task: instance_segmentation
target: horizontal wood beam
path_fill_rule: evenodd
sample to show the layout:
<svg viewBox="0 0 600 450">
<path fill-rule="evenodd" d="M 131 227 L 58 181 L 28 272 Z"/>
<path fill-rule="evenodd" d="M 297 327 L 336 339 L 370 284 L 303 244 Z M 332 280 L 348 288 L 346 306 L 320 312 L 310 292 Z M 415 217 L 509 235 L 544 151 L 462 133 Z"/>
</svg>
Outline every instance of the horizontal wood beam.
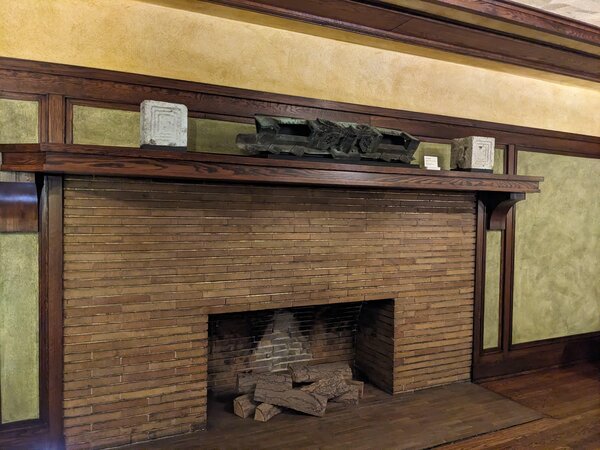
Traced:
<svg viewBox="0 0 600 450">
<path fill-rule="evenodd" d="M 427 0 L 428 2 L 465 11 L 534 29 L 583 42 L 600 45 L 600 28 L 575 20 L 525 5 L 505 0 Z"/>
<path fill-rule="evenodd" d="M 433 190 L 503 192 L 518 193 L 539 192 L 539 184 L 543 179 L 539 177 L 448 171 L 432 171 L 416 168 L 361 164 L 351 164 L 332 161 L 285 160 L 255 157 L 159 150 L 145 150 L 134 148 L 77 145 L 68 144 L 18 144 L 0 146 L 3 157 L 2 170 L 60 174 L 74 174 L 131 177 L 140 177 L 258 183 L 269 183 L 376 188 Z"/>
<path fill-rule="evenodd" d="M 25 95 L 33 93 L 40 95 L 59 94 L 69 99 L 67 104 L 86 104 L 90 106 L 137 109 L 142 101 L 151 98 L 157 100 L 186 104 L 191 116 L 252 123 L 254 114 L 312 119 L 321 118 L 336 121 L 363 123 L 386 128 L 401 129 L 424 141 L 447 142 L 457 137 L 473 135 L 494 137 L 498 145 L 518 145 L 518 149 L 585 157 L 600 158 L 600 137 L 446 116 L 301 97 L 143 75 L 57 64 L 0 57 L 0 90 Z M 73 130 L 68 121 L 65 128 Z"/>
</svg>

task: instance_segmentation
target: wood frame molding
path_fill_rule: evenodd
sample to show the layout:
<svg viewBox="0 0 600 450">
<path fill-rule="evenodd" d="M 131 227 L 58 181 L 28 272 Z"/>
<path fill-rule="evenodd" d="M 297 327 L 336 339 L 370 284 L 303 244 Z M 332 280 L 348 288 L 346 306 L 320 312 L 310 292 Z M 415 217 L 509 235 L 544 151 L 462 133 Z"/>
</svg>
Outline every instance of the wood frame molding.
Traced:
<svg viewBox="0 0 600 450">
<path fill-rule="evenodd" d="M 483 326 L 485 275 L 485 234 L 481 234 L 478 227 L 476 254 L 476 287 L 474 311 L 474 340 L 472 376 L 475 381 L 507 376 L 517 373 L 570 364 L 584 360 L 600 360 L 600 331 L 516 344 L 512 344 L 513 316 L 513 300 L 515 249 L 516 210 L 510 207 L 504 216 L 496 221 L 503 233 L 501 250 L 499 334 L 498 348 L 483 350 Z M 522 150 L 514 145 L 508 145 L 506 154 L 505 165 L 507 174 L 517 175 L 518 151 Z M 479 201 L 478 208 L 478 220 L 489 221 L 491 214 L 487 213 L 485 205 Z"/>
<path fill-rule="evenodd" d="M 150 97 L 156 100 L 184 103 L 193 117 L 210 118 L 250 123 L 254 114 L 308 118 L 320 117 L 331 120 L 365 123 L 374 126 L 403 129 L 422 140 L 446 143 L 457 136 L 480 135 L 495 137 L 497 145 L 512 144 L 526 150 L 577 156 L 600 158 L 600 137 L 459 118 L 285 95 L 142 75 L 0 57 L 0 91 L 19 93 L 36 93 L 45 97 L 49 93 L 62 95 L 69 104 L 84 102 L 89 106 L 107 107 L 112 104 L 115 109 L 137 109 L 142 101 Z M 66 118 L 65 129 L 70 129 Z M 68 133 L 65 142 L 71 142 Z"/>
<path fill-rule="evenodd" d="M 141 101 L 148 98 L 183 103 L 189 107 L 190 116 L 250 123 L 254 113 L 284 116 L 340 120 L 403 129 L 423 140 L 444 143 L 457 136 L 478 135 L 494 136 L 499 145 L 507 145 L 506 164 L 508 174 L 516 175 L 516 149 L 600 159 L 600 137 L 596 137 L 473 120 L 261 92 L 132 74 L 30 61 L 0 58 L 0 93 L 18 98 L 25 97 L 40 101 L 39 137 L 41 142 L 52 142 L 59 146 L 72 142 L 72 106 L 76 104 L 117 109 L 137 110 Z M 41 365 L 48 380 L 43 408 L 47 425 L 37 421 L 26 423 L 0 434 L 0 446 L 26 442 L 26 438 L 34 442 L 52 442 L 58 449 L 62 444 L 62 176 L 37 176 L 41 188 L 40 207 L 41 288 L 43 307 L 40 312 L 47 321 L 39 331 L 48 338 L 44 344 L 49 358 Z M 476 379 L 498 373 L 498 367 L 506 367 L 501 373 L 516 372 L 558 360 L 554 357 L 569 343 L 586 346 L 597 339 L 595 334 L 529 344 L 532 351 L 522 345 L 515 346 L 502 358 L 503 352 L 495 350 L 474 357 L 473 374 Z M 507 274 L 512 272 L 512 243 L 514 239 L 514 217 L 509 209 L 503 241 L 504 254 L 503 265 Z M 504 320 L 501 336 L 504 348 L 510 347 L 507 325 L 510 321 Z M 503 280 L 503 298 L 509 299 L 511 280 L 510 275 Z M 478 261 L 485 249 L 478 233 Z M 510 303 L 504 303 L 503 316 L 510 317 Z M 475 336 L 481 336 L 481 331 L 475 320 Z M 546 357 L 535 357 L 547 348 Z M 475 294 L 476 303 L 482 300 L 481 294 Z"/>
<path fill-rule="evenodd" d="M 63 366 L 62 353 L 62 321 L 62 243 L 63 239 L 62 226 L 62 177 L 51 176 L 38 178 L 41 188 L 39 206 L 39 279 L 40 305 L 39 312 L 40 358 L 39 379 L 40 401 L 40 419 L 22 421 L 3 425 L 0 431 L 0 447 L 5 448 L 19 447 L 40 448 L 51 450 L 63 448 L 62 425 L 62 370 Z"/>
<path fill-rule="evenodd" d="M 22 185 L 28 185 L 28 195 L 35 196 L 35 230 L 32 225 L 26 230 L 21 227 L 19 231 L 37 232 L 39 241 L 39 333 L 40 339 L 39 384 L 40 412 L 39 419 L 23 421 L 2 425 L 0 432 L 0 447 L 27 446 L 51 450 L 63 448 L 62 425 L 62 356 L 63 348 L 62 321 L 62 244 L 63 240 L 62 227 L 62 176 L 27 175 L 26 179 L 31 182 L 18 182 Z M 10 92 L 3 91 L 0 79 L 0 98 L 38 101 L 38 137 L 40 142 L 64 142 L 64 130 L 65 119 L 62 96 L 42 93 Z"/>
<path fill-rule="evenodd" d="M 572 19 L 507 0 L 428 0 L 429 2 L 474 13 L 495 19 L 501 20 L 576 40 L 597 45 L 600 45 L 600 31 L 597 27 Z"/>
<path fill-rule="evenodd" d="M 388 2 L 373 0 L 331 0 L 327 2 L 316 0 L 305 0 L 301 2 L 290 0 L 210 0 L 214 3 L 287 19 L 303 21 L 311 24 L 434 49 L 528 68 L 598 82 L 600 78 L 599 56 L 570 48 L 452 20 L 397 6 Z M 566 19 L 559 22 L 554 16 L 545 17 L 544 12 L 538 12 L 535 23 L 539 27 L 552 28 L 554 34 L 561 34 L 570 38 L 576 36 L 581 40 L 597 45 L 600 38 L 600 31 L 591 26 L 586 27 L 582 24 Z M 500 4 L 484 7 L 481 0 L 472 1 L 458 0 L 456 5 L 465 9 L 465 3 L 476 3 L 469 11 L 480 13 L 485 10 L 486 15 L 505 20 L 508 15 L 516 15 L 524 26 L 533 20 L 532 10 L 518 9 L 500 8 Z"/>
<path fill-rule="evenodd" d="M 437 172 L 411 167 L 343 163 L 345 162 L 280 159 L 159 150 L 148 150 L 136 148 L 65 144 L 6 144 L 0 146 L 4 159 L 1 166 L 2 170 L 44 173 L 204 180 L 233 182 L 269 183 L 407 189 L 466 191 L 483 191 L 491 193 L 485 199 L 493 212 L 492 217 L 501 223 L 503 218 L 515 202 L 525 198 L 525 193 L 539 192 L 539 183 L 543 178 L 458 171 L 443 171 Z"/>
</svg>

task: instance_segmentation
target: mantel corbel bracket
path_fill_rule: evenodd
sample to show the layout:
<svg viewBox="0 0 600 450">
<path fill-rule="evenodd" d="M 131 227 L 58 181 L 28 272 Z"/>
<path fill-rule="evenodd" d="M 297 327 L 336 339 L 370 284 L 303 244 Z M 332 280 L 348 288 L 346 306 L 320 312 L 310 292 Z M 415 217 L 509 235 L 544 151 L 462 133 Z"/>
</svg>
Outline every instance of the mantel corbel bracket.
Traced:
<svg viewBox="0 0 600 450">
<path fill-rule="evenodd" d="M 511 209 L 516 203 L 525 199 L 525 193 L 505 192 L 481 192 L 480 197 L 486 207 L 486 230 L 504 230 L 506 227 L 506 219 L 507 215 Z"/>
</svg>

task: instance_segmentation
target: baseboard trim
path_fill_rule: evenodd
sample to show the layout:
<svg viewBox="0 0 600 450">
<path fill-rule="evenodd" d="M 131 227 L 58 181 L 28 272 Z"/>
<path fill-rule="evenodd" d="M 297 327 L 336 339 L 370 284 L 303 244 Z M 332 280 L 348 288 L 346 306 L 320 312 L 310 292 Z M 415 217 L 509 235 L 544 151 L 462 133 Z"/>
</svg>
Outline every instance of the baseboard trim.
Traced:
<svg viewBox="0 0 600 450">
<path fill-rule="evenodd" d="M 582 361 L 593 361 L 600 360 L 600 332 L 595 332 L 513 345 L 508 352 L 489 353 L 481 355 L 477 364 L 473 366 L 473 381 L 480 381 L 491 378 L 500 377 L 552 367 L 559 367 Z"/>
</svg>

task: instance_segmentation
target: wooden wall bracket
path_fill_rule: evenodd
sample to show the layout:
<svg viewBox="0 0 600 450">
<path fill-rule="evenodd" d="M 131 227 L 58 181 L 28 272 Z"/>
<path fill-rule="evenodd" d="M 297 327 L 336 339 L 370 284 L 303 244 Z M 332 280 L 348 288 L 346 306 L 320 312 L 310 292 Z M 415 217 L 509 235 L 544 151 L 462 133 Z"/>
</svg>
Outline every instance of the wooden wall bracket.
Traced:
<svg viewBox="0 0 600 450">
<path fill-rule="evenodd" d="M 38 196 L 35 182 L 14 182 L 0 181 L 0 233 L 30 232 L 38 232 Z"/>
<path fill-rule="evenodd" d="M 522 192 L 482 192 L 480 196 L 486 207 L 486 230 L 506 230 L 506 218 L 508 213 L 516 203 L 525 199 L 526 194 Z"/>
</svg>

